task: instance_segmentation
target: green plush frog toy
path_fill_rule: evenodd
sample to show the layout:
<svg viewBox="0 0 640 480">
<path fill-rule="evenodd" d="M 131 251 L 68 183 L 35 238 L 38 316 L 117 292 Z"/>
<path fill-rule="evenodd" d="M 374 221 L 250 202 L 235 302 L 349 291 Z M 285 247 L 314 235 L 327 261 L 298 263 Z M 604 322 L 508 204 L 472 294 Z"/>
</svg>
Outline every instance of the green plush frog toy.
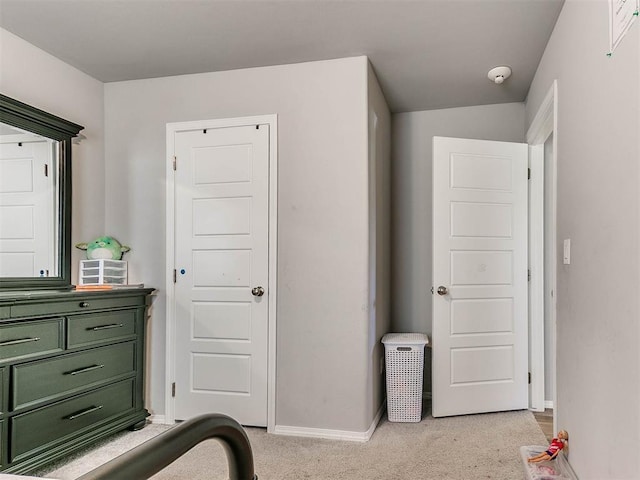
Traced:
<svg viewBox="0 0 640 480">
<path fill-rule="evenodd" d="M 109 236 L 102 236 L 89 243 L 79 243 L 75 245 L 77 249 L 86 250 L 87 259 L 106 259 L 121 260 L 123 253 L 130 251 L 130 247 L 122 245 L 115 239 Z"/>
</svg>

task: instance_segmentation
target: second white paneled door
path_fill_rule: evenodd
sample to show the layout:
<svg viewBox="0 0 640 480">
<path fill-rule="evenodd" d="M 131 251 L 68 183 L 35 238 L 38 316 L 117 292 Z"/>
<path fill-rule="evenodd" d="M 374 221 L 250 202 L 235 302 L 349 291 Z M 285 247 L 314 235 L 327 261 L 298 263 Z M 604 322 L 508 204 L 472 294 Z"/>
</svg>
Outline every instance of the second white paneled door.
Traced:
<svg viewBox="0 0 640 480">
<path fill-rule="evenodd" d="M 175 137 L 176 172 L 175 178 L 175 419 L 180 420 L 204 413 L 221 413 L 231 416 L 244 425 L 267 426 L 269 265 L 268 261 L 269 215 L 269 125 L 263 124 L 176 132 Z"/>
<path fill-rule="evenodd" d="M 527 408 L 528 398 L 527 219 L 527 144 L 435 137 L 433 160 L 433 337 L 432 408 L 434 417 Z"/>
</svg>

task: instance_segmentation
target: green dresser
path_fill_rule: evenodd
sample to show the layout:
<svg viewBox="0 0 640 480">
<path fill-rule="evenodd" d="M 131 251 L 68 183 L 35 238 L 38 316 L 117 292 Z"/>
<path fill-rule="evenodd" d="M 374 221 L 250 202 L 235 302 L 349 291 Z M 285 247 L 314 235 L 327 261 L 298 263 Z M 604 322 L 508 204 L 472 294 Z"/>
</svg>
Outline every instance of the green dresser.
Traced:
<svg viewBox="0 0 640 480">
<path fill-rule="evenodd" d="M 0 414 L 0 471 L 8 473 L 27 473 L 119 430 L 142 428 L 148 415 L 144 405 L 144 365 L 146 317 L 152 289 L 134 288 L 87 292 L 67 291 L 16 292 L 0 294 Z"/>
</svg>

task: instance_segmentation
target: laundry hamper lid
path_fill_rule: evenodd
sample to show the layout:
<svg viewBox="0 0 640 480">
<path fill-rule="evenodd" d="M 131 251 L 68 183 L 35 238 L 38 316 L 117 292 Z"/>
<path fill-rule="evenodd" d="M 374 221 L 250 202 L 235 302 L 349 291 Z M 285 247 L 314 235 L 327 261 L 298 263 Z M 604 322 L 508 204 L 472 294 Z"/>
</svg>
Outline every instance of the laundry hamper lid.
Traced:
<svg viewBox="0 0 640 480">
<path fill-rule="evenodd" d="M 428 336 L 426 334 L 416 333 L 390 333 L 383 336 L 381 342 L 386 345 L 388 344 L 409 345 L 427 345 L 429 342 Z"/>
</svg>

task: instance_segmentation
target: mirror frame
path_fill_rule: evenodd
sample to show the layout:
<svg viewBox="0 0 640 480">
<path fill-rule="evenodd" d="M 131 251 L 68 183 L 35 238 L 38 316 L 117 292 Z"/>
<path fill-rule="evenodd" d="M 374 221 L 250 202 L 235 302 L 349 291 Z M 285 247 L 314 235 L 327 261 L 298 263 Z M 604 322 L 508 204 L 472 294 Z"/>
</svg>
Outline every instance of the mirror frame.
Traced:
<svg viewBox="0 0 640 480">
<path fill-rule="evenodd" d="M 77 136 L 84 127 L 68 121 L 4 95 L 0 93 L 0 122 L 31 132 L 35 133 L 60 142 L 60 157 L 58 163 L 58 177 L 59 181 L 58 198 L 59 209 L 58 216 L 58 275 L 53 277 L 8 277 L 0 278 L 0 290 L 71 289 L 71 200 L 72 196 L 71 157 L 71 149 L 72 138 Z"/>
</svg>

